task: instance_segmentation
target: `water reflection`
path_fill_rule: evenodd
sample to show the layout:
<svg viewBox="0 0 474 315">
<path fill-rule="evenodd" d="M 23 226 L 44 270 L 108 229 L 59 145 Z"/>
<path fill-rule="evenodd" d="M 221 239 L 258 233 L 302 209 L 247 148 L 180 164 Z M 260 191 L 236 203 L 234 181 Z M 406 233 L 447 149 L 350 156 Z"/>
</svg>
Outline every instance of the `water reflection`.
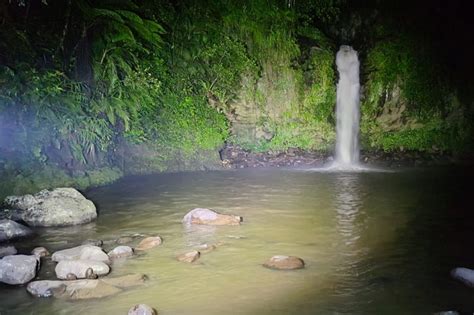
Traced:
<svg viewBox="0 0 474 315">
<path fill-rule="evenodd" d="M 360 174 L 356 173 L 339 173 L 334 178 L 334 198 L 335 220 L 336 227 L 340 240 L 338 247 L 338 257 L 336 265 L 334 267 L 335 283 L 332 295 L 337 299 L 343 299 L 342 303 L 348 308 L 345 311 L 349 312 L 357 307 L 360 301 L 353 298 L 371 289 L 364 284 L 363 279 L 371 269 L 365 264 L 368 254 L 368 249 L 361 244 L 360 240 L 366 228 L 364 222 L 363 202 L 364 197 L 361 191 Z"/>
<path fill-rule="evenodd" d="M 335 176 L 335 199 L 334 204 L 336 212 L 336 219 L 337 229 L 345 244 L 349 246 L 354 245 L 360 237 L 362 227 L 357 224 L 357 218 L 361 209 L 362 204 L 362 200 L 358 190 L 359 190 L 358 174 L 342 173 Z"/>
</svg>

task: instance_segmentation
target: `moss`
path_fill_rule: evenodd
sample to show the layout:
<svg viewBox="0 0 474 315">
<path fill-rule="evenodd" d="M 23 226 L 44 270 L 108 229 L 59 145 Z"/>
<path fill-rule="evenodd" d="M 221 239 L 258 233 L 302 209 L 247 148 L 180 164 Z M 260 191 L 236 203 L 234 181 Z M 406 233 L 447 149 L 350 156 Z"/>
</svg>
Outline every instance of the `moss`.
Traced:
<svg viewBox="0 0 474 315">
<path fill-rule="evenodd" d="M 362 102 L 361 135 L 365 149 L 382 149 L 386 151 L 393 151 L 401 149 L 424 151 L 436 149 L 450 151 L 465 150 L 473 146 L 471 140 L 472 124 L 469 120 L 471 114 L 458 101 L 456 89 L 450 86 L 448 82 L 440 79 L 443 75 L 443 70 L 433 58 L 435 54 L 422 42 L 417 42 L 410 38 L 401 36 L 395 39 L 384 40 L 377 43 L 370 49 L 363 67 L 368 74 L 365 86 L 365 97 Z"/>
<path fill-rule="evenodd" d="M 316 150 L 327 151 L 332 147 L 335 137 L 333 122 L 333 116 L 336 94 L 334 64 L 334 55 L 331 50 L 311 47 L 301 51 L 300 62 L 291 62 L 291 55 L 286 56 L 286 61 L 275 64 L 271 62 L 263 63 L 261 76 L 254 80 L 247 80 L 239 94 L 238 101 L 230 105 L 231 110 L 236 115 L 233 125 L 233 135 L 231 141 L 250 151 L 263 151 L 272 150 L 283 151 L 293 147 L 309 150 Z M 266 60 L 272 60 L 273 56 L 269 55 Z M 318 38 L 323 35 L 317 32 Z"/>
</svg>

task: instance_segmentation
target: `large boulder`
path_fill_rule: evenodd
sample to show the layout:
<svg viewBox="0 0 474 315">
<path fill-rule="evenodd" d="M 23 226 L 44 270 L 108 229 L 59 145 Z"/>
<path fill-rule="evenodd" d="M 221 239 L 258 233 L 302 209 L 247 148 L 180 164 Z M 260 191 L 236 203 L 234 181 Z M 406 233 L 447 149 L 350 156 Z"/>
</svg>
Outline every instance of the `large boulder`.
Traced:
<svg viewBox="0 0 474 315">
<path fill-rule="evenodd" d="M 82 245 L 68 249 L 57 251 L 52 255 L 52 260 L 56 262 L 67 260 L 89 260 L 94 261 L 103 262 L 110 265 L 110 260 L 108 255 L 99 247 L 91 245 Z"/>
<path fill-rule="evenodd" d="M 106 264 L 102 262 L 98 261 L 86 260 L 61 260 L 56 266 L 55 271 L 57 278 L 65 280 L 68 279 L 72 276 L 78 279 L 84 279 L 89 277 L 88 273 L 90 268 L 96 276 L 107 275 L 110 271 L 110 267 Z"/>
<path fill-rule="evenodd" d="M 51 191 L 44 190 L 34 195 L 14 196 L 10 196 L 5 199 L 5 204 L 16 210 L 16 216 L 19 217 L 28 224 L 34 226 L 65 226 L 86 223 L 94 220 L 97 216 L 96 208 L 94 204 L 83 196 L 80 192 L 73 188 L 57 188 Z"/>
<path fill-rule="evenodd" d="M 474 287 L 474 269 L 465 268 L 459 267 L 460 268 L 456 268 L 451 271 L 451 275 L 453 278 L 458 280 L 462 282 L 466 285 L 472 287 Z"/>
<path fill-rule="evenodd" d="M 305 267 L 305 263 L 304 262 L 301 258 L 293 256 L 276 255 L 272 257 L 263 264 L 263 266 L 271 269 L 286 270 L 301 269 Z"/>
<path fill-rule="evenodd" d="M 33 234 L 33 231 L 29 228 L 23 225 L 11 220 L 7 219 L 2 219 L 4 220 L 0 220 L 0 243 L 20 238 L 29 236 Z"/>
<path fill-rule="evenodd" d="M 23 255 L 10 255 L 12 256 L 7 256 L 0 259 L 0 282 L 12 285 L 24 284 L 32 280 L 36 275 L 37 270 L 39 262 L 35 256 Z"/>
<path fill-rule="evenodd" d="M 83 299 L 100 298 L 116 294 L 122 291 L 122 289 L 143 284 L 146 280 L 146 276 L 138 274 L 112 278 L 93 280 L 85 280 L 63 281 L 58 280 L 52 281 L 48 280 L 34 281 L 28 284 L 27 291 L 34 296 L 39 297 L 52 297 L 75 300 L 78 299 Z"/>
<path fill-rule="evenodd" d="M 210 209 L 202 208 L 195 208 L 186 214 L 183 219 L 183 223 L 189 225 L 193 224 L 204 225 L 239 225 L 244 220 L 239 216 L 220 214 Z"/>
</svg>

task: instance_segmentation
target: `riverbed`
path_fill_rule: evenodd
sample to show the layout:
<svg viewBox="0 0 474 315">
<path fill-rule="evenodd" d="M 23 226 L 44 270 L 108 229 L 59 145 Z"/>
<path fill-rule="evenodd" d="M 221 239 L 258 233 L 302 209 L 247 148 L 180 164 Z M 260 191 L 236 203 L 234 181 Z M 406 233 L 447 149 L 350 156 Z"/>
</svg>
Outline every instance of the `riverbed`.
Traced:
<svg viewBox="0 0 474 315">
<path fill-rule="evenodd" d="M 88 239 L 114 240 L 121 236 L 139 234 L 161 236 L 164 240 L 161 246 L 114 265 L 110 276 L 144 272 L 149 279 L 144 286 L 130 289 L 109 298 L 84 301 L 33 298 L 23 287 L 0 286 L 0 314 L 125 314 L 133 304 L 145 303 L 155 307 L 161 315 L 196 314 L 429 314 L 445 310 L 474 311 L 474 290 L 451 279 L 450 269 L 460 266 L 474 268 L 474 255 L 471 242 L 474 230 L 474 212 L 469 198 L 474 191 L 470 179 L 474 173 L 470 168 L 431 168 L 427 169 L 404 169 L 388 172 L 322 172 L 315 170 L 287 169 L 255 169 L 151 175 L 126 177 L 114 184 L 86 191 L 85 195 L 97 205 L 100 215 L 95 222 L 81 226 L 64 228 L 37 229 L 39 237 L 16 243 L 20 251 L 27 251 L 38 244 L 53 251 L 78 245 Z M 198 227 L 187 228 L 180 222 L 189 209 L 203 207 L 244 217 L 242 226 Z M 293 271 L 279 271 L 262 268 L 262 262 L 274 255 L 294 255 L 304 259 L 307 268 Z M 193 264 L 178 262 L 174 257 L 204 244 L 219 244 L 216 250 L 204 254 Z M 39 275 L 40 279 L 54 278 L 53 265 L 46 260 Z"/>
</svg>

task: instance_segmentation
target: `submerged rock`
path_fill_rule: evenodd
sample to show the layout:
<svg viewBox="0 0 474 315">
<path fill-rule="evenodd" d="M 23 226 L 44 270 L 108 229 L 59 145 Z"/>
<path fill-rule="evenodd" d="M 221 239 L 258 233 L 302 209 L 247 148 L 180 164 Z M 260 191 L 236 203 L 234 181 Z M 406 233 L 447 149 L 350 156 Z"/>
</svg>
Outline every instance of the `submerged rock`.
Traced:
<svg viewBox="0 0 474 315">
<path fill-rule="evenodd" d="M 52 258 L 53 261 L 58 262 L 65 260 L 87 260 L 103 262 L 109 265 L 110 261 L 109 256 L 99 247 L 91 245 L 83 245 L 75 247 L 69 249 L 61 250 L 53 253 Z"/>
<path fill-rule="evenodd" d="M 117 245 L 118 244 L 125 244 L 130 243 L 134 241 L 134 238 L 130 236 L 122 236 L 120 237 L 116 240 Z"/>
<path fill-rule="evenodd" d="M 40 257 L 45 257 L 50 255 L 49 251 L 44 247 L 37 247 L 32 250 L 31 254 L 37 257 L 42 258 Z"/>
<path fill-rule="evenodd" d="M 0 220 L 0 242 L 4 242 L 20 238 L 29 236 L 33 234 L 33 231 L 29 228 L 23 225 L 11 220 L 7 219 L 2 219 L 4 220 Z"/>
<path fill-rule="evenodd" d="M 243 218 L 239 216 L 220 214 L 210 209 L 202 208 L 195 208 L 186 214 L 183 219 L 183 223 L 187 224 L 216 225 L 239 225 L 243 220 Z"/>
<path fill-rule="evenodd" d="M 0 246 L 0 258 L 7 256 L 13 255 L 17 254 L 17 250 L 16 249 L 14 246 Z"/>
<path fill-rule="evenodd" d="M 473 269 L 458 267 L 460 268 L 456 268 L 451 271 L 451 275 L 453 278 L 458 280 L 462 282 L 466 285 L 472 287 L 474 287 L 474 271 Z"/>
<path fill-rule="evenodd" d="M 157 315 L 158 313 L 154 309 L 149 306 L 145 304 L 138 304 L 129 309 L 128 314 L 129 315 Z"/>
<path fill-rule="evenodd" d="M 13 285 L 24 284 L 32 280 L 36 275 L 37 270 L 39 262 L 35 256 L 23 255 L 10 255 L 12 256 L 7 256 L 0 259 L 0 282 Z"/>
<path fill-rule="evenodd" d="M 305 267 L 305 263 L 302 259 L 298 257 L 292 256 L 277 255 L 272 257 L 262 265 L 268 268 L 282 270 L 286 270 L 301 269 Z"/>
<path fill-rule="evenodd" d="M 111 259 L 117 259 L 129 257 L 133 256 L 134 253 L 132 248 L 128 246 L 125 246 L 121 245 L 123 246 L 118 246 L 116 247 L 108 253 L 108 255 L 110 258 Z"/>
<path fill-rule="evenodd" d="M 151 249 L 158 246 L 162 244 L 162 240 L 161 237 L 157 236 L 153 236 L 155 237 L 147 237 L 142 240 L 135 249 L 138 250 L 146 250 Z"/>
<path fill-rule="evenodd" d="M 138 274 L 140 275 L 128 275 L 120 277 L 94 280 L 76 280 L 72 281 L 48 280 L 34 281 L 28 284 L 27 291 L 34 296 L 39 297 L 52 297 L 75 300 L 80 299 L 85 299 L 100 298 L 112 295 L 121 292 L 125 288 L 141 285 L 145 282 L 146 276 Z"/>
<path fill-rule="evenodd" d="M 106 278 L 101 279 L 101 281 L 110 285 L 115 286 L 121 288 L 127 288 L 136 286 L 140 285 L 144 283 L 148 280 L 147 276 L 143 274 L 132 274 L 128 275 L 125 275 L 120 277 Z"/>
<path fill-rule="evenodd" d="M 106 264 L 102 262 L 98 261 L 86 260 L 61 260 L 56 266 L 55 271 L 57 278 L 62 279 L 71 279 L 71 275 L 74 275 L 78 279 L 83 279 L 88 278 L 89 269 L 92 269 L 93 273 L 99 276 L 108 274 L 110 271 L 110 267 Z"/>
<path fill-rule="evenodd" d="M 73 188 L 57 188 L 51 191 L 45 189 L 34 195 L 14 196 L 10 196 L 5 199 L 5 203 L 10 207 L 15 209 L 16 215 L 30 225 L 35 226 L 65 226 L 86 223 L 94 220 L 97 216 L 96 208 L 94 204 L 83 196 L 80 192 Z"/>
<path fill-rule="evenodd" d="M 178 257 L 177 255 L 177 260 L 181 262 L 192 263 L 199 259 L 200 257 L 200 252 L 195 250 L 193 250 L 193 251 L 179 255 Z"/>
<path fill-rule="evenodd" d="M 206 244 L 202 244 L 197 247 L 199 251 L 201 254 L 205 254 L 214 251 L 216 249 L 217 249 L 218 244 L 210 244 L 212 245 Z"/>
</svg>

